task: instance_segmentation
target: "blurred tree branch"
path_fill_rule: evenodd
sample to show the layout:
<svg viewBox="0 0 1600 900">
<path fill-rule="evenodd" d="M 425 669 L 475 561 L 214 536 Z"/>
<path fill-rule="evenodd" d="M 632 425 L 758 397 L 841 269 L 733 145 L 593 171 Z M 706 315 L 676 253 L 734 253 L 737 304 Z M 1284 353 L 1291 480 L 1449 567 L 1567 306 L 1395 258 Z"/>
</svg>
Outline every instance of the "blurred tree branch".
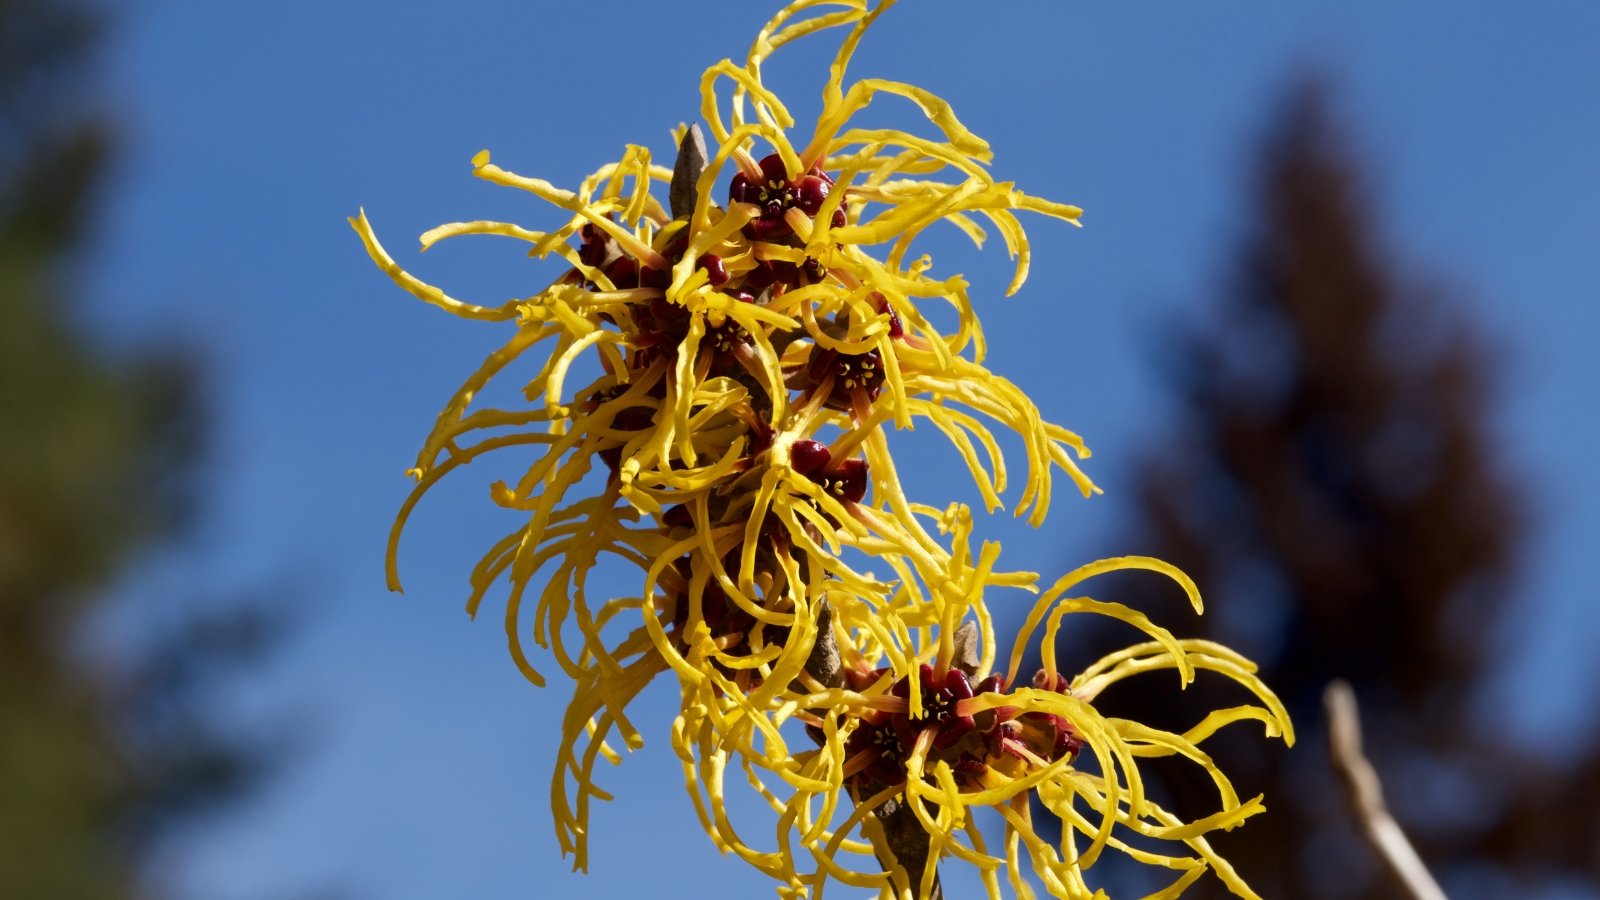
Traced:
<svg viewBox="0 0 1600 900">
<path fill-rule="evenodd" d="M 1309 78 L 1290 89 L 1262 144 L 1249 222 L 1207 312 L 1169 324 L 1157 356 L 1179 409 L 1131 480 L 1140 493 L 1140 522 L 1111 552 L 1161 556 L 1190 573 L 1210 602 L 1197 630 L 1255 659 L 1304 732 L 1294 751 L 1263 750 L 1244 735 L 1222 731 L 1206 747 L 1243 795 L 1264 794 L 1268 812 L 1256 826 L 1218 836 L 1213 842 L 1263 896 L 1349 900 L 1392 897 L 1392 889 L 1342 808 L 1320 737 L 1322 689 L 1333 679 L 1348 679 L 1360 695 L 1377 765 L 1389 773 L 1394 813 L 1440 880 L 1532 895 L 1557 884 L 1600 892 L 1600 807 L 1579 786 L 1600 786 L 1600 746 L 1587 734 L 1565 760 L 1484 715 L 1519 605 L 1516 585 L 1528 528 L 1522 488 L 1493 432 L 1497 352 L 1443 291 L 1396 272 L 1365 193 L 1360 168 L 1332 114 L 1327 85 Z M 1156 686 L 1130 680 L 1101 697 L 1107 713 L 1181 731 L 1187 728 Z M 1211 786 L 1174 773 L 1151 788 L 1184 816 L 1205 815 Z M 1131 582 L 1111 587 L 1157 619 L 1182 616 L 1182 598 Z M 1117 641 L 1088 629 L 1070 651 L 1093 659 Z M 1208 707 L 1239 701 L 1202 678 L 1189 689 Z"/>
</svg>

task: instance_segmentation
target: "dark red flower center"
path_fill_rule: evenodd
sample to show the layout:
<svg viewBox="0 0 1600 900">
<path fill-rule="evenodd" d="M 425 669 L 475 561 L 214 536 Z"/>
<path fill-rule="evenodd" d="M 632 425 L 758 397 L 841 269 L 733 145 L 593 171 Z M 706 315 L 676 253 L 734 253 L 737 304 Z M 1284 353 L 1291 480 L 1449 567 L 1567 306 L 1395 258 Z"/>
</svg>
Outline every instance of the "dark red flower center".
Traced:
<svg viewBox="0 0 1600 900">
<path fill-rule="evenodd" d="M 886 377 L 881 355 L 876 349 L 860 354 L 847 354 L 819 347 L 813 348 L 805 376 L 813 387 L 831 379 L 825 404 L 831 408 L 849 411 L 854 408 L 855 395 L 859 392 L 868 403 L 875 401 L 880 393 Z"/>
<path fill-rule="evenodd" d="M 1035 712 L 1021 714 L 1013 707 L 1000 707 L 968 715 L 961 714 L 961 702 L 980 694 L 1007 690 L 1005 678 L 992 674 L 973 686 L 965 674 L 954 667 L 938 678 L 931 666 L 923 664 L 917 673 L 922 701 L 921 714 L 913 716 L 909 708 L 910 678 L 902 676 L 890 689 L 890 695 L 909 701 L 903 711 L 866 710 L 846 746 L 847 767 L 854 781 L 887 786 L 903 783 L 906 776 L 904 765 L 910 749 L 927 729 L 933 729 L 927 768 L 944 761 L 969 788 L 980 788 L 990 766 L 1010 756 L 1032 765 L 1078 755 L 1085 745 L 1082 737 L 1065 717 Z M 866 690 L 889 670 L 883 668 L 871 673 L 846 670 L 846 682 L 853 690 Z M 1056 675 L 1055 679 L 1035 678 L 1035 687 L 1065 693 L 1068 689 L 1066 679 Z M 811 725 L 808 730 L 822 744 L 822 730 Z"/>
<path fill-rule="evenodd" d="M 791 464 L 795 471 L 817 484 L 826 492 L 842 502 L 858 503 L 864 498 L 868 487 L 869 466 L 864 459 L 848 459 L 833 463 L 828 447 L 818 441 L 806 439 L 795 442 L 791 447 L 790 454 Z"/>
<path fill-rule="evenodd" d="M 779 242 L 791 236 L 794 231 L 784 216 L 789 209 L 798 208 L 808 216 L 815 217 L 831 192 L 834 181 L 817 167 L 795 179 L 790 178 L 780 154 L 771 154 L 758 162 L 759 176 L 741 171 L 734 176 L 730 184 L 729 198 L 732 202 L 755 204 L 759 214 L 745 226 L 744 233 L 753 240 Z M 846 224 L 843 209 L 838 208 L 832 219 L 833 228 Z"/>
</svg>

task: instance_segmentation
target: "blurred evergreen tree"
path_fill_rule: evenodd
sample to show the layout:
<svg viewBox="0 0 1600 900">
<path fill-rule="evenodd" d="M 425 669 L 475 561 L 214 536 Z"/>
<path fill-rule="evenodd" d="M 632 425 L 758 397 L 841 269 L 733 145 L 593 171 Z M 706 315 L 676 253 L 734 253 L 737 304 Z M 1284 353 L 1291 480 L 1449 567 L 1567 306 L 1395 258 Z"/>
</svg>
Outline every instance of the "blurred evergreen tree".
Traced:
<svg viewBox="0 0 1600 900">
<path fill-rule="evenodd" d="M 1320 693 L 1331 679 L 1348 679 L 1360 698 L 1368 752 L 1383 778 L 1389 804 L 1451 896 L 1536 896 L 1561 888 L 1590 897 L 1600 892 L 1600 746 L 1552 755 L 1506 731 L 1485 701 L 1519 603 L 1513 585 L 1526 523 L 1519 492 L 1490 433 L 1495 360 L 1484 339 L 1437 293 L 1396 277 L 1376 235 L 1355 164 L 1328 111 L 1325 90 L 1309 81 L 1291 93 L 1266 144 L 1254 217 L 1224 291 L 1206 321 L 1176 327 L 1159 349 L 1181 411 L 1171 432 L 1139 469 L 1141 523 L 1121 549 L 1163 557 L 1190 572 L 1211 602 L 1196 628 L 1255 659 L 1298 723 L 1300 742 L 1288 751 L 1237 725 L 1208 747 L 1245 797 L 1265 792 L 1268 813 L 1214 842 L 1265 898 L 1374 898 L 1399 896 L 1357 835 L 1325 753 Z M 1170 682 L 1133 680 L 1105 693 L 1105 712 L 1184 730 L 1180 709 L 1228 705 L 1202 675 L 1182 704 L 1173 704 Z M 1214 789 L 1175 770 L 1162 780 L 1169 801 L 1190 816 L 1214 811 Z M 1173 595 L 1129 597 L 1149 587 L 1130 580 L 1109 590 L 1168 624 L 1195 620 Z"/>
<path fill-rule="evenodd" d="M 90 9 L 62 0 L 0 0 L 0 898 L 63 900 L 138 896 L 138 860 L 164 825 L 232 794 L 255 769 L 256 753 L 209 726 L 200 706 L 201 680 L 261 649 L 275 623 L 258 614 L 233 612 L 193 618 L 149 646 L 134 670 L 84 660 L 74 642 L 83 624 L 104 602 L 107 589 L 135 555 L 179 534 L 188 517 L 202 426 L 195 368 L 189 355 L 171 347 L 131 357 L 91 345 L 76 314 L 77 273 L 110 140 L 92 96 L 91 72 L 98 22 Z"/>
</svg>

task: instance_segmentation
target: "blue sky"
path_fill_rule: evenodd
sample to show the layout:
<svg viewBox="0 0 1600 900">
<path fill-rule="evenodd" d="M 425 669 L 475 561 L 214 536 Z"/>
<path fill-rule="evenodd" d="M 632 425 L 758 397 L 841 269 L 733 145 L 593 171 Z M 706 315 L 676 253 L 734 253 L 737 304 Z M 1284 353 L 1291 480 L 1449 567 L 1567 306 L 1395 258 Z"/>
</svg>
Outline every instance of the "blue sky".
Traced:
<svg viewBox="0 0 1600 900">
<path fill-rule="evenodd" d="M 770 896 L 766 881 L 717 856 L 695 823 L 664 737 L 671 694 L 655 688 L 654 740 L 606 780 L 619 799 L 594 815 L 594 873 L 575 877 L 556 849 L 546 801 L 562 688 L 532 689 L 512 667 L 492 602 L 476 624 L 462 615 L 466 569 L 499 527 L 484 502 L 489 473 L 470 472 L 422 507 L 402 560 L 408 594 L 386 594 L 380 565 L 387 524 L 409 485 L 402 475 L 443 400 L 504 333 L 443 315 L 399 292 L 369 262 L 344 219 L 363 205 L 395 257 L 456 295 L 495 302 L 534 291 L 550 279 L 508 243 L 456 241 L 417 257 L 413 238 L 439 222 L 477 217 L 550 222 L 538 202 L 469 178 L 470 156 L 487 147 L 501 166 L 568 185 L 633 141 L 670 158 L 669 127 L 694 115 L 699 72 L 723 56 L 741 56 L 770 7 L 757 2 L 585 5 L 485 0 L 469 5 L 288 0 L 271 4 L 149 0 L 119 8 L 104 72 L 125 139 L 88 278 L 94 327 L 116 339 L 177 336 L 198 344 L 210 362 L 217 431 L 204 533 L 141 572 L 114 627 L 134 629 L 170 596 L 270 583 L 304 614 L 300 633 L 267 672 L 227 698 L 230 719 L 267 724 L 302 749 L 256 804 L 185 839 L 160 873 L 188 896 L 218 900 L 332 895 L 355 898 L 637 897 L 643 883 L 658 897 Z M 1519 472 L 1537 517 L 1511 657 L 1494 710 L 1511 740 L 1557 744 L 1591 722 L 1595 583 L 1592 543 L 1600 528 L 1594 336 L 1600 329 L 1600 64 L 1600 7 L 1588 4 L 1386 3 L 1085 4 L 1026 0 L 1000 5 L 904 0 L 869 35 L 851 73 L 914 82 L 943 95 L 996 149 L 995 172 L 1030 192 L 1084 206 L 1084 230 L 1036 222 L 1033 278 L 1017 297 L 1001 299 L 1007 262 L 998 246 L 980 257 L 952 242 L 932 243 L 941 270 L 968 273 L 991 336 L 991 364 L 1035 394 L 1046 416 L 1082 433 L 1096 452 L 1089 469 L 1107 492 L 1091 502 L 1064 496 L 1036 534 L 1003 516 L 984 523 L 1012 566 L 1054 574 L 1102 553 L 1129 509 L 1128 462 L 1171 412 L 1150 366 L 1151 334 L 1167 319 L 1200 311 L 1245 216 L 1255 141 L 1285 85 L 1309 65 L 1331 74 L 1369 176 L 1371 223 L 1400 267 L 1438 281 L 1498 345 L 1506 366 L 1495 422 L 1505 465 Z M 827 38 L 772 69 L 772 80 L 805 125 L 819 85 Z M 939 491 L 940 449 L 904 436 L 922 484 Z"/>
</svg>

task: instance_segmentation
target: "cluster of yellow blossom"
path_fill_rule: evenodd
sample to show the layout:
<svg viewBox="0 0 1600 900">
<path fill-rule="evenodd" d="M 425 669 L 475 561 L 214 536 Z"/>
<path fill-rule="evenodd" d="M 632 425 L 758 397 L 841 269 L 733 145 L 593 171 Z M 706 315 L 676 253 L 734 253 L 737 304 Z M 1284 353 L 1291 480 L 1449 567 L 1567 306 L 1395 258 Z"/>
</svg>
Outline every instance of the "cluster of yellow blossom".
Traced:
<svg viewBox="0 0 1600 900">
<path fill-rule="evenodd" d="M 529 192 L 562 211 L 550 232 L 483 220 L 444 225 L 421 236 L 423 248 L 458 234 L 500 235 L 526 241 L 534 258 L 559 258 L 561 275 L 536 295 L 491 308 L 460 301 L 404 272 L 380 245 L 364 215 L 351 221 L 375 262 L 403 289 L 460 317 L 511 323 L 516 331 L 450 398 L 411 471 L 418 483 L 394 523 L 387 556 L 392 589 L 399 534 L 418 499 L 449 472 L 493 450 L 522 454 L 530 464 L 515 484 L 495 483 L 493 502 L 525 515 L 473 568 L 470 611 L 496 582 L 509 581 L 505 623 L 515 664 L 536 684 L 545 683 L 522 648 L 524 597 L 534 593 L 533 636 L 574 684 L 551 793 L 559 840 L 586 867 L 589 801 L 610 798 L 593 780 L 595 761 L 643 744 L 626 711 L 656 675 L 675 675 L 682 699 L 671 737 L 699 816 L 714 843 L 774 877 L 782 897 L 820 897 L 829 879 L 899 898 L 933 894 L 940 859 L 976 865 L 992 898 L 1000 896 L 1001 870 L 1019 895 L 1031 895 L 1021 857 L 1052 896 L 1095 897 L 1083 874 L 1107 846 L 1179 873 L 1163 896 L 1174 896 L 1209 869 L 1239 895 L 1254 896 L 1204 839 L 1262 810 L 1259 798 L 1241 801 L 1198 744 L 1221 726 L 1247 718 L 1292 741 L 1288 716 L 1245 659 L 1211 642 L 1179 639 L 1130 607 L 1072 594 L 1085 579 L 1120 568 L 1165 573 L 1201 604 L 1189 578 L 1153 558 L 1108 559 L 1073 571 L 1038 596 L 1000 670 L 987 592 L 1004 586 L 1037 592 L 1033 573 L 997 571 L 998 545 L 973 545 L 970 511 L 917 504 L 904 495 L 884 431 L 929 421 L 960 453 L 991 513 L 1009 488 L 994 425 L 1019 437 L 1028 464 L 1015 511 L 1037 526 L 1050 506 L 1053 469 L 1063 470 L 1086 496 L 1095 489 L 1075 463 L 1086 452 L 1075 435 L 1046 421 L 1019 387 L 984 367 L 985 339 L 961 277 L 934 279 L 911 243 L 930 224 L 948 222 L 981 246 L 989 225 L 1016 259 L 1013 292 L 1026 278 L 1030 250 L 1018 210 L 1076 223 L 1079 209 L 1029 196 L 988 174 L 989 150 L 939 98 L 908 84 L 844 76 L 862 34 L 893 0 L 797 0 L 767 23 L 741 65 L 726 60 L 707 70 L 700 89 L 710 151 L 698 129 L 681 132 L 677 166 L 665 169 L 638 145 L 568 190 L 473 159 L 476 177 Z M 1182 735 L 1100 715 L 1092 703 L 1106 685 L 1151 669 L 1174 669 L 1185 685 L 1199 668 L 1218 672 L 1251 690 L 1260 703 L 1212 712 Z M 762 81 L 762 62 L 789 42 L 833 27 L 847 30 L 824 89 L 822 115 L 804 146 L 791 142 L 792 117 Z M 1218 810 L 1204 819 L 1182 822 L 1146 797 L 1137 760 L 1171 754 L 1193 760 L 1216 781 Z M 1079 611 L 1113 616 L 1148 638 L 1066 678 L 1053 653 L 1063 618 Z M 776 842 L 760 848 L 732 825 L 724 800 L 728 768 L 739 767 L 779 818 Z M 907 99 L 925 114 L 931 136 L 850 125 L 881 94 Z M 475 408 L 474 395 L 524 355 L 538 360 L 521 409 Z M 609 557 L 641 570 L 638 595 L 592 603 L 587 579 Z M 1030 798 L 1062 820 L 1061 842 L 1046 842 L 1032 828 Z M 1004 823 L 1003 849 L 990 851 L 973 813 L 992 809 Z M 936 330 L 924 307 L 939 300 L 954 307 L 954 333 Z M 1039 627 L 1043 669 L 1022 683 L 1018 671 Z M 886 581 L 859 567 L 866 559 L 892 570 Z M 583 362 L 596 374 L 586 385 L 569 385 Z M 652 190 L 671 185 L 666 208 Z"/>
</svg>

